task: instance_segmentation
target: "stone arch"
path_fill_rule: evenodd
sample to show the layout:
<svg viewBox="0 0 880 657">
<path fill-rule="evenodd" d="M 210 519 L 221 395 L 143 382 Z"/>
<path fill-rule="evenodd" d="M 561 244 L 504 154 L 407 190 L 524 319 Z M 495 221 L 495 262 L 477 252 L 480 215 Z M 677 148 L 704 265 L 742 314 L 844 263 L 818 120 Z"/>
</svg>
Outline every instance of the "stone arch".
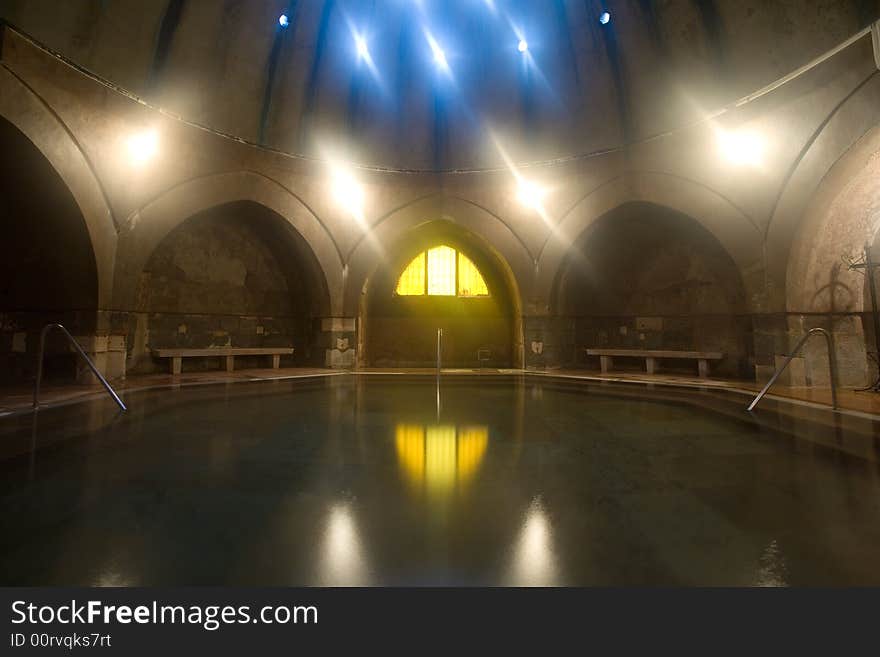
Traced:
<svg viewBox="0 0 880 657">
<path fill-rule="evenodd" d="M 492 357 L 492 364 L 497 367 L 521 366 L 523 357 L 520 294 L 512 270 L 501 254 L 482 236 L 469 231 L 461 225 L 444 218 L 424 221 L 405 232 L 398 232 L 382 260 L 376 263 L 364 282 L 358 311 L 359 321 L 358 348 L 360 365 L 403 366 L 429 366 L 434 360 L 432 346 L 437 326 L 444 328 L 444 360 L 450 366 L 477 366 L 477 348 L 489 347 Z M 398 297 L 394 294 L 397 278 L 409 262 L 422 251 L 441 244 L 453 247 L 473 261 L 486 280 L 491 295 L 487 298 L 425 297 Z M 382 335 L 395 335 L 393 349 L 380 339 Z"/>
<path fill-rule="evenodd" d="M 133 365 L 144 372 L 161 366 L 147 357 L 149 349 L 173 347 L 203 348 L 214 346 L 257 347 L 295 347 L 293 358 L 283 358 L 282 362 L 309 364 L 318 363 L 321 357 L 313 347 L 315 320 L 326 315 L 328 300 L 321 267 L 305 240 L 284 218 L 265 206 L 251 201 L 234 201 L 209 208 L 186 219 L 165 236 L 147 258 L 139 279 L 133 318 Z M 261 365 L 255 357 L 252 367 Z"/>
<path fill-rule="evenodd" d="M 653 172 L 633 172 L 608 180 L 588 192 L 564 215 L 540 252 L 535 283 L 535 296 L 540 302 L 540 312 L 545 314 L 551 311 L 553 296 L 561 270 L 571 244 L 595 222 L 612 210 L 629 202 L 640 201 L 668 208 L 692 218 L 710 233 L 724 248 L 736 264 L 742 277 L 750 304 L 760 297 L 763 286 L 763 238 L 760 230 L 754 221 L 732 202 L 705 185 L 667 173 Z"/>
<path fill-rule="evenodd" d="M 794 338 L 816 325 L 833 331 L 842 384 L 859 386 L 868 382 L 877 369 L 867 355 L 874 350 L 874 340 L 865 275 L 860 271 L 849 270 L 847 261 L 861 259 L 866 244 L 874 257 L 880 256 L 878 237 L 880 224 L 880 126 L 875 126 L 851 147 L 830 169 L 814 193 L 792 241 L 785 277 L 785 292 L 788 329 Z M 820 345 L 806 345 L 805 363 L 810 381 L 815 384 L 827 383 L 824 347 Z"/>
<path fill-rule="evenodd" d="M 499 262 L 517 295 L 516 303 L 523 308 L 526 304 L 525 300 L 529 298 L 534 274 L 534 259 L 524 244 L 513 230 L 499 217 L 480 206 L 466 199 L 444 194 L 432 194 L 406 204 L 387 214 L 371 226 L 370 233 L 357 243 L 346 258 L 346 279 L 344 303 L 345 315 L 350 317 L 358 314 L 363 291 L 368 279 L 387 255 L 382 245 L 393 244 L 420 226 L 431 221 L 444 220 L 482 239 L 487 248 Z"/>
<path fill-rule="evenodd" d="M 693 218 L 666 207 L 635 200 L 618 206 L 590 224 L 571 246 L 557 278 L 552 308 L 569 334 L 561 336 L 560 355 L 566 361 L 583 362 L 582 346 L 627 348 L 715 351 L 723 352 L 726 357 L 714 369 L 720 374 L 739 377 L 751 375 L 751 326 L 744 285 L 738 267 L 717 239 Z"/>
<path fill-rule="evenodd" d="M 66 186 L 78 207 L 87 229 L 97 268 L 97 308 L 104 309 L 109 306 L 112 293 L 117 237 L 113 216 L 100 182 L 74 136 L 58 116 L 40 96 L 9 70 L 0 68 L 0 115 L 26 137 L 49 163 Z"/>
<path fill-rule="evenodd" d="M 843 256 L 859 257 L 863 245 L 873 243 L 880 225 L 880 185 L 876 176 L 880 175 L 880 125 L 868 132 L 842 157 L 830 169 L 817 188 L 793 238 L 786 270 L 786 310 L 792 312 L 829 312 L 846 311 L 861 312 L 863 307 L 861 274 L 854 272 L 843 273 Z M 836 299 L 829 288 L 830 284 L 845 287 L 849 292 L 846 300 Z"/>
<path fill-rule="evenodd" d="M 325 315 L 338 314 L 342 287 L 342 263 L 339 250 L 327 229 L 312 210 L 286 187 L 263 175 L 248 170 L 197 178 L 177 186 L 151 201 L 128 217 L 120 233 L 114 302 L 118 308 L 129 309 L 135 307 L 138 278 L 148 259 L 160 242 L 177 227 L 191 217 L 212 208 L 231 203 L 248 201 L 264 207 L 282 218 L 307 244 L 320 269 L 320 285 L 323 292 L 320 312 Z"/>
<path fill-rule="evenodd" d="M 24 380 L 35 373 L 34 355 L 42 327 L 49 323 L 62 323 L 77 336 L 93 336 L 98 328 L 99 292 L 98 268 L 86 222 L 70 190 L 43 153 L 7 119 L 0 118 L 0 229 L 0 351 L 0 381 Z M 77 374 L 77 363 L 68 346 L 58 339 L 50 344 L 46 368 L 50 376 L 69 379 Z"/>
<path fill-rule="evenodd" d="M 846 177 L 861 166 L 855 163 L 870 155 L 872 141 L 877 139 L 877 125 L 880 118 L 877 109 L 880 105 L 880 77 L 875 76 L 845 99 L 822 124 L 821 129 L 798 161 L 796 166 L 787 180 L 769 224 L 766 235 L 768 289 L 770 310 L 791 309 L 792 303 L 788 298 L 792 289 L 788 281 L 789 275 L 796 275 L 805 255 L 800 250 L 805 244 L 802 237 L 819 215 L 828 209 L 836 190 L 846 184 Z"/>
</svg>

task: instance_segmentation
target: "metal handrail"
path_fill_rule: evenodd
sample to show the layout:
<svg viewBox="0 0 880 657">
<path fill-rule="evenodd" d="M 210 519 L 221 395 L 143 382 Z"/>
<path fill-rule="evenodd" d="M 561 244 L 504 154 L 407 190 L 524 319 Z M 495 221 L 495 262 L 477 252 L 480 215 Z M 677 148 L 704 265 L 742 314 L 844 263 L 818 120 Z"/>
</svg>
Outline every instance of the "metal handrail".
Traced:
<svg viewBox="0 0 880 657">
<path fill-rule="evenodd" d="M 56 323 L 47 325 L 41 330 L 37 361 L 37 372 L 34 390 L 33 401 L 33 407 L 35 411 L 39 405 L 39 394 L 41 385 L 46 335 L 52 329 L 57 329 L 61 330 L 85 361 L 89 367 L 115 401 L 122 411 L 126 411 L 127 407 L 117 394 L 68 330 L 61 324 Z"/>
<path fill-rule="evenodd" d="M 797 355 L 810 337 L 815 334 L 821 334 L 825 337 L 828 355 L 831 386 L 832 404 L 833 409 L 837 410 L 837 402 L 836 381 L 837 377 L 836 368 L 836 363 L 831 334 L 826 330 L 818 327 L 809 330 L 798 343 L 781 367 L 777 370 L 768 382 L 747 408 L 748 411 L 752 411 L 765 395 L 770 388 L 790 363 Z"/>
</svg>

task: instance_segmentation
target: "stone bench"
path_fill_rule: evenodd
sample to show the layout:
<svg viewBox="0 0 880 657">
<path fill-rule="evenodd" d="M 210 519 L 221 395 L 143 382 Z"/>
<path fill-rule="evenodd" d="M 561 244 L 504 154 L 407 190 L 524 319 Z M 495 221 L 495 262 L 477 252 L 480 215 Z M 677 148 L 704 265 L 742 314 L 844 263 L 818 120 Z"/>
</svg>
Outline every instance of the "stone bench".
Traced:
<svg viewBox="0 0 880 657">
<path fill-rule="evenodd" d="M 181 373 L 183 358 L 196 357 L 218 357 L 225 358 L 225 367 L 227 372 L 234 372 L 234 356 L 272 356 L 272 369 L 278 369 L 280 365 L 280 356 L 293 354 L 294 349 L 282 347 L 250 348 L 216 347 L 210 348 L 161 348 L 152 350 L 153 356 L 160 358 L 171 358 L 171 374 L 176 375 Z"/>
<path fill-rule="evenodd" d="M 708 352 L 661 350 L 619 349 L 586 349 L 586 350 L 588 356 L 599 356 L 601 372 L 606 373 L 613 368 L 613 357 L 631 357 L 644 358 L 646 362 L 646 369 L 648 374 L 655 374 L 657 367 L 657 359 L 676 359 L 697 360 L 700 378 L 709 378 L 709 361 L 721 360 L 725 354 L 718 352 Z"/>
</svg>

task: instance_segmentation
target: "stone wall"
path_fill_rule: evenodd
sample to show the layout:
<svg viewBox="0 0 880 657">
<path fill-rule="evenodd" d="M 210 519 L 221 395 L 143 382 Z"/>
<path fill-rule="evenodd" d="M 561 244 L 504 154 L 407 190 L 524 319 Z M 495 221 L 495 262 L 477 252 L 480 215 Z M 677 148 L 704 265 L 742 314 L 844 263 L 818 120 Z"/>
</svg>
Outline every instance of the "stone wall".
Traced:
<svg viewBox="0 0 880 657">
<path fill-rule="evenodd" d="M 869 248 L 873 262 L 880 262 L 880 135 L 875 129 L 863 138 L 849 154 L 838 162 L 817 190 L 792 246 L 787 279 L 787 323 L 784 328 L 788 343 L 780 353 L 787 353 L 810 328 L 821 327 L 832 333 L 839 374 L 839 383 L 846 387 L 861 387 L 872 383 L 877 378 L 877 364 L 869 286 L 864 269 L 853 269 L 850 264 L 865 263 L 865 248 Z M 829 383 L 827 352 L 824 342 L 817 338 L 809 341 L 804 348 L 804 384 L 825 386 Z M 874 270 L 875 281 L 880 285 L 880 279 Z"/>
<path fill-rule="evenodd" d="M 210 131 L 231 125 L 196 112 L 183 118 L 208 121 L 207 130 L 145 105 L 62 61 L 20 33 L 4 27 L 0 44 L 0 113 L 24 133 L 67 186 L 80 214 L 65 214 L 61 232 L 84 221 L 85 230 L 50 244 L 32 231 L 63 214 L 38 210 L 35 221 L 24 223 L 5 210 L 7 267 L 2 283 L 17 285 L 36 279 L 18 276 L 28 259 L 47 272 L 61 262 L 53 277 L 63 285 L 15 295 L 36 302 L 27 310 L 5 303 L 0 343 L 24 363 L 32 357 L 32 328 L 59 316 L 87 338 L 124 335 L 132 366 L 150 368 L 147 349 L 158 340 L 207 345 L 216 340 L 255 344 L 270 338 L 296 341 L 297 355 L 315 363 L 351 365 L 355 342 L 367 352 L 371 333 L 399 350 L 391 336 L 435 335 L 438 309 L 422 308 L 418 316 L 375 305 L 361 314 L 364 292 L 374 301 L 375 273 L 407 254 L 409 235 L 428 222 L 447 221 L 494 264 L 505 307 L 481 315 L 504 352 L 504 322 L 516 355 L 524 338 L 529 366 L 577 363 L 579 342 L 719 348 L 731 357 L 718 372 L 751 377 L 769 371 L 813 322 L 829 324 L 838 338 L 839 358 L 851 383 L 873 372 L 866 353 L 863 277 L 842 269 L 840 258 L 876 235 L 877 171 L 863 142 L 880 120 L 880 83 L 870 37 L 861 38 L 814 69 L 711 122 L 689 122 L 670 105 L 643 104 L 636 110 L 649 118 L 662 112 L 678 129 L 658 137 L 592 153 L 593 138 L 567 143 L 565 129 L 556 134 L 568 158 L 524 166 L 539 149 L 518 151 L 502 133 L 498 148 L 471 139 L 470 147 L 496 160 L 504 148 L 519 168 L 393 170 L 394 157 L 375 168 L 352 166 L 363 204 L 357 213 L 340 203 L 327 162 L 281 153 Z M 247 237 L 235 232 L 193 238 L 173 232 L 207 209 L 245 201 L 264 209 L 285 229 Z M 50 45 L 58 36 L 96 45 L 66 53 L 107 63 L 116 48 L 97 33 L 72 37 L 67 18 L 43 22 L 42 3 L 16 2 L 15 14 L 41 29 Z M 602 216 L 637 200 L 692 219 L 685 229 L 601 228 Z M 718 155 L 717 130 L 755 132 L 765 149 L 759 165 L 736 163 Z M 90 241 L 97 278 L 97 298 L 73 302 L 65 288 L 84 291 L 76 276 L 93 273 L 87 257 L 66 260 Z M 771 64 L 780 75 L 807 56 L 800 31 L 776 43 L 791 56 Z M 19 196 L 52 197 L 42 173 L 35 191 L 13 170 L 4 172 L 5 186 Z M 147 129 L 155 130 L 157 149 L 152 159 L 136 162 L 126 144 Z M 518 175 L 546 190 L 540 210 L 518 201 Z M 821 343 L 804 360 L 803 381 L 822 382 Z M 566 282 L 573 252 L 590 255 L 592 266 Z M 585 113 L 599 141 L 615 147 L 618 135 Z M 829 30 L 812 24 L 813 34 L 851 36 L 852 15 Z M 750 37 L 737 44 L 741 58 L 759 51 Z M 237 110 L 194 92 L 197 100 L 223 112 Z M 407 142 L 387 141 L 390 154 L 406 154 Z M 289 294 L 291 309 L 279 305 L 282 278 Z M 124 26 L 151 34 L 156 21 Z M 741 92 L 755 91 L 759 79 L 748 76 Z M 83 1 L 111 25 L 110 12 Z M 340 150 L 341 158 L 360 162 L 357 151 Z M 463 364 L 481 335 L 475 327 Z M 299 119 L 285 115 L 284 136 Z M 446 317 L 464 317 L 458 310 L 445 308 Z M 196 65 L 192 84 L 205 80 Z M 737 13 L 743 3 L 720 3 Z M 414 130 L 426 118 L 413 115 Z M 247 216 L 233 223 L 252 227 Z M 752 12 L 760 24 L 764 8 Z M 666 98 L 672 87 L 658 85 Z M 401 353 L 387 359 L 407 362 Z M 18 156 L 3 161 L 19 166 Z"/>
<path fill-rule="evenodd" d="M 716 373 L 729 376 L 747 376 L 753 371 L 751 321 L 746 311 L 745 295 L 739 273 L 731 258 L 709 233 L 688 217 L 651 204 L 634 203 L 622 206 L 599 221 L 575 245 L 560 284 L 559 315 L 566 320 L 559 325 L 564 332 L 559 338 L 561 363 L 581 365 L 589 364 L 582 348 L 595 347 L 719 351 L 725 354 L 725 359 L 713 368 Z"/>
<path fill-rule="evenodd" d="M 95 262 L 87 230 L 74 198 L 57 173 L 30 141 L 7 121 L 0 119 L 0 267 L 0 383 L 29 381 L 34 375 L 40 330 L 48 323 L 62 323 L 76 335 L 91 335 L 96 330 L 97 282 Z M 53 334 L 47 345 L 45 372 L 48 381 L 67 381 L 76 377 L 77 359 L 60 335 Z"/>
<path fill-rule="evenodd" d="M 488 350 L 488 359 L 482 364 L 489 367 L 511 367 L 514 362 L 514 302 L 498 264 L 486 251 L 486 247 L 459 229 L 442 221 L 424 226 L 404 242 L 395 245 L 393 256 L 371 276 L 364 310 L 363 327 L 366 353 L 365 364 L 377 367 L 435 367 L 437 354 L 437 329 L 443 330 L 441 359 L 444 367 L 480 367 L 479 350 Z M 489 297 L 398 296 L 395 291 L 400 274 L 413 257 L 423 250 L 439 244 L 446 244 L 461 251 L 471 259 L 484 277 L 489 291 Z"/>
<path fill-rule="evenodd" d="M 312 356 L 310 346 L 313 331 L 309 297 L 296 257 L 296 250 L 284 241 L 268 212 L 251 204 L 231 204 L 198 215 L 188 220 L 165 238 L 150 258 L 140 277 L 138 295 L 138 312 L 130 313 L 125 321 L 125 332 L 131 336 L 130 369 L 136 372 L 152 371 L 167 365 L 152 358 L 148 352 L 154 348 L 230 346 L 243 347 L 274 346 L 294 346 L 295 356 L 281 358 L 283 364 L 306 363 Z M 186 368 L 217 368 L 209 359 L 192 359 L 183 363 Z M 265 365 L 265 359 L 241 358 L 240 367 Z"/>
</svg>

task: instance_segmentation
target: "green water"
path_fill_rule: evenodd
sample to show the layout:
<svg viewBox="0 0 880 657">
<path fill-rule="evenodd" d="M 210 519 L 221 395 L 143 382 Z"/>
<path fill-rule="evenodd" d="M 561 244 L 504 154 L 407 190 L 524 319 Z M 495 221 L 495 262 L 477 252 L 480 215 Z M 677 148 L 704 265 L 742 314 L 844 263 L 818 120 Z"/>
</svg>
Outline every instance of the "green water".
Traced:
<svg viewBox="0 0 880 657">
<path fill-rule="evenodd" d="M 799 409 L 790 417 L 772 403 L 754 417 L 744 412 L 745 398 L 631 386 L 572 385 L 535 377 L 447 377 L 438 390 L 432 377 L 341 376 L 327 379 L 196 387 L 129 395 L 130 413 L 116 418 L 109 401 L 41 411 L 34 433 L 30 417 L 0 420 L 0 435 L 7 445 L 37 443 L 37 450 L 0 461 L 0 583 L 10 585 L 855 585 L 880 584 L 880 473 L 876 464 L 875 423 Z"/>
</svg>

